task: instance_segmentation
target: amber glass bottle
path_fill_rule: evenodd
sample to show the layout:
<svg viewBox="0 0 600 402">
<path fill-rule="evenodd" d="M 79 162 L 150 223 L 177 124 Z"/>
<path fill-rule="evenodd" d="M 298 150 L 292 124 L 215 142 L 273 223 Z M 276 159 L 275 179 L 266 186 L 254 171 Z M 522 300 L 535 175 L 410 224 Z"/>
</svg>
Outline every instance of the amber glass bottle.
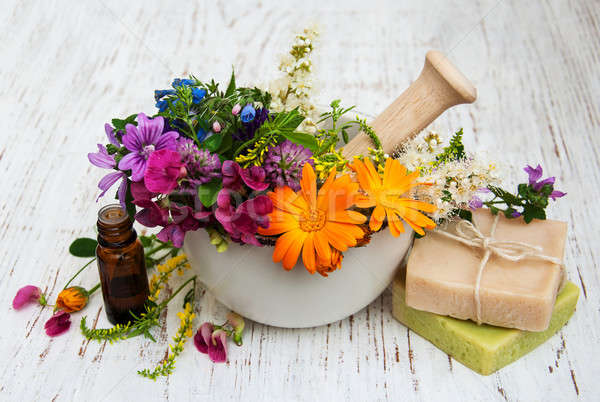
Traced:
<svg viewBox="0 0 600 402">
<path fill-rule="evenodd" d="M 114 324 L 125 324 L 132 320 L 131 312 L 137 316 L 144 311 L 144 305 L 149 295 L 149 289 L 143 247 L 133 227 L 133 223 L 119 204 L 112 204 L 104 207 L 99 211 L 97 224 L 98 230 L 98 245 L 96 251 L 99 272 L 106 312 L 109 321 Z"/>
</svg>

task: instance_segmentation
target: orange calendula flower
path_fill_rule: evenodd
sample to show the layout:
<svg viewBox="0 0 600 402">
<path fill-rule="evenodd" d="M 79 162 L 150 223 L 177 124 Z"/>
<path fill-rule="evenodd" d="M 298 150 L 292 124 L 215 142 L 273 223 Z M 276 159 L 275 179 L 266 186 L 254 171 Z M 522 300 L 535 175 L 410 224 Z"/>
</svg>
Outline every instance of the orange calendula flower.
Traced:
<svg viewBox="0 0 600 402">
<path fill-rule="evenodd" d="M 380 229 L 387 215 L 391 234 L 397 238 L 404 230 L 401 220 L 406 221 L 413 230 L 421 235 L 424 235 L 423 228 L 432 229 L 436 226 L 432 220 L 418 211 L 431 212 L 436 210 L 435 206 L 428 203 L 408 198 L 402 198 L 409 189 L 422 184 L 415 181 L 419 175 L 418 170 L 408 175 L 406 168 L 395 159 L 390 158 L 386 160 L 383 177 L 379 174 L 369 159 L 365 158 L 364 162 L 356 158 L 350 165 L 351 169 L 356 173 L 360 186 L 365 194 L 357 198 L 356 205 L 360 208 L 368 208 L 375 207 L 371 215 L 369 226 L 371 230 L 376 231 Z"/>
<path fill-rule="evenodd" d="M 343 254 L 335 248 L 332 248 L 331 253 L 331 257 L 329 260 L 325 260 L 317 256 L 317 264 L 316 268 L 318 273 L 325 277 L 327 277 L 329 273 L 341 268 L 343 258 Z"/>
<path fill-rule="evenodd" d="M 88 301 L 88 292 L 84 289 L 80 287 L 76 286 L 74 287 L 70 287 L 61 291 L 58 296 L 56 302 L 56 309 L 61 309 L 66 312 L 69 313 L 81 310 L 85 307 Z"/>
<path fill-rule="evenodd" d="M 287 186 L 277 188 L 268 194 L 273 204 L 273 210 L 269 216 L 271 225 L 267 228 L 259 228 L 257 233 L 268 236 L 281 235 L 276 242 L 273 257 L 274 262 L 282 262 L 284 268 L 290 270 L 295 266 L 301 251 L 304 265 L 311 274 L 317 272 L 317 260 L 332 261 L 332 247 L 342 252 L 356 245 L 358 240 L 364 236 L 364 232 L 358 225 L 366 221 L 366 217 L 355 211 L 347 210 L 353 205 L 358 194 L 358 184 L 353 182 L 348 174 L 337 178 L 334 169 L 318 192 L 315 172 L 309 163 L 303 166 L 300 192 L 295 192 Z"/>
</svg>

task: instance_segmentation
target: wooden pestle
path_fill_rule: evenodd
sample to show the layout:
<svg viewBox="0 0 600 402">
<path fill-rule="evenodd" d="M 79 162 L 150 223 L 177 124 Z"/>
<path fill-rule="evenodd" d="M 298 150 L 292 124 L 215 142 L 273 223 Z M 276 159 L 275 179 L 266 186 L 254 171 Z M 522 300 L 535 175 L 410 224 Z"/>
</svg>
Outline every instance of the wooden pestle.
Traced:
<svg viewBox="0 0 600 402">
<path fill-rule="evenodd" d="M 474 102 L 476 98 L 476 89 L 466 77 L 439 51 L 432 50 L 427 53 L 424 66 L 419 77 L 389 106 L 374 120 L 370 123 L 382 142 L 384 152 L 390 154 L 403 142 L 415 136 L 447 109 L 454 105 Z M 350 159 L 355 155 L 368 153 L 368 147 L 373 147 L 371 139 L 363 133 L 358 133 L 344 148 L 343 153 L 346 158 Z"/>
</svg>

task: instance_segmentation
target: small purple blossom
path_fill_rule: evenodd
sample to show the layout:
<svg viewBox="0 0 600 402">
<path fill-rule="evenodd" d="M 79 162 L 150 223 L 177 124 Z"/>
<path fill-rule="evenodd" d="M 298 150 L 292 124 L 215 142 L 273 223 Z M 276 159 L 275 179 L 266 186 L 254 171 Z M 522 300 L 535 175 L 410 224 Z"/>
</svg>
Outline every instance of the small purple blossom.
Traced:
<svg viewBox="0 0 600 402">
<path fill-rule="evenodd" d="M 511 215 L 513 218 L 517 218 L 521 216 L 522 215 L 521 213 L 517 211 L 513 211 Z"/>
<path fill-rule="evenodd" d="M 475 210 L 483 207 L 483 202 L 478 196 L 474 195 L 473 196 L 471 199 L 468 203 L 468 205 L 471 210 Z"/>
<path fill-rule="evenodd" d="M 539 163 L 536 168 L 534 168 L 528 165 L 524 168 L 524 170 L 529 176 L 529 184 L 532 185 L 538 181 L 541 177 L 543 173 L 542 167 Z"/>
<path fill-rule="evenodd" d="M 127 188 L 127 177 L 125 173 L 121 171 L 117 171 L 108 174 L 102 178 L 98 184 L 99 189 L 102 190 L 96 201 L 97 201 L 120 179 L 122 180 L 117 193 L 120 204 L 125 210 L 125 200 Z M 108 154 L 106 147 L 104 145 L 98 144 L 99 151 L 96 153 L 88 153 L 88 160 L 95 166 L 107 169 L 116 169 L 116 164 L 114 156 Z"/>
<path fill-rule="evenodd" d="M 217 154 L 214 154 L 205 149 L 199 149 L 192 139 L 182 138 L 178 141 L 177 150 L 181 156 L 187 172 L 187 176 L 182 184 L 183 189 L 191 190 L 195 192 L 198 185 L 204 184 L 216 179 L 221 178 L 221 162 Z"/>
<path fill-rule="evenodd" d="M 160 116 L 150 119 L 145 114 L 141 113 L 137 116 L 138 126 L 131 124 L 126 124 L 126 134 L 122 139 L 124 145 L 130 152 L 121 159 L 118 166 L 120 170 L 132 170 L 131 180 L 135 182 L 142 180 L 146 169 L 147 161 L 151 153 L 157 150 L 166 149 L 175 150 L 177 144 L 176 140 L 180 135 L 174 131 L 163 132 L 164 126 L 164 118 Z"/>
<path fill-rule="evenodd" d="M 275 187 L 281 187 L 287 185 L 295 191 L 300 190 L 300 179 L 303 166 L 307 162 L 313 166 L 312 153 L 309 149 L 287 140 L 282 143 L 269 149 L 263 165 L 264 165 L 268 181 Z"/>
<path fill-rule="evenodd" d="M 42 295 L 41 289 L 39 287 L 31 285 L 27 285 L 19 289 L 16 294 L 13 300 L 12 305 L 15 310 L 19 310 L 28 305 L 35 303 L 40 303 Z"/>
<path fill-rule="evenodd" d="M 543 174 L 543 169 L 539 163 L 536 168 L 534 168 L 528 165 L 523 169 L 529 176 L 529 184 L 535 192 L 540 192 L 542 188 L 546 185 L 554 186 L 555 182 L 555 177 L 549 177 L 545 179 L 540 180 Z M 549 196 L 552 200 L 556 200 L 558 198 L 562 197 L 567 194 L 557 190 L 553 190 Z"/>
<path fill-rule="evenodd" d="M 105 126 L 105 132 L 110 143 L 111 144 L 117 147 L 121 147 L 116 137 L 115 132 L 113 128 L 110 124 L 106 123 Z"/>
<path fill-rule="evenodd" d="M 45 331 L 48 336 L 53 337 L 60 335 L 67 331 L 71 327 L 70 314 L 64 311 L 60 310 L 53 315 L 44 325 Z"/>
<path fill-rule="evenodd" d="M 269 116 L 269 110 L 264 108 L 256 110 L 255 116 L 252 120 L 248 122 L 244 122 L 241 129 L 236 133 L 232 136 L 237 140 L 243 141 L 247 141 L 253 138 L 256 132 L 263 124 Z"/>
</svg>

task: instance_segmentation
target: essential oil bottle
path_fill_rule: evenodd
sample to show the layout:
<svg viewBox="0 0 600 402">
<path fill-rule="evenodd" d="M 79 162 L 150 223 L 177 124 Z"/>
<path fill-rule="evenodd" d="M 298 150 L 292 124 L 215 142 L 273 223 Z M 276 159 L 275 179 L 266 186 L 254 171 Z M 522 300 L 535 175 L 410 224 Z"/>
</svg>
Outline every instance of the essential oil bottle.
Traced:
<svg viewBox="0 0 600 402">
<path fill-rule="evenodd" d="M 109 321 L 114 324 L 125 324 L 133 320 L 132 313 L 138 316 L 145 311 L 144 305 L 150 295 L 143 248 L 133 227 L 133 222 L 119 204 L 110 204 L 99 210 L 97 223 L 98 231 L 98 245 L 96 251 L 98 266 L 106 313 Z"/>
</svg>

